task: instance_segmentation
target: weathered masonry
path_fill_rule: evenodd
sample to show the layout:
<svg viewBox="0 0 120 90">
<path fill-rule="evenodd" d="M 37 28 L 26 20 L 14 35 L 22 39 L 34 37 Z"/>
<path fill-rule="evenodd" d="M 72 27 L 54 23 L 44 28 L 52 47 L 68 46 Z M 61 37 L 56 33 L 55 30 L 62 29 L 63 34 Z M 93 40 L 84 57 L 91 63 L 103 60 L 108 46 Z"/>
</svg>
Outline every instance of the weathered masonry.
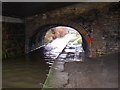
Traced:
<svg viewBox="0 0 120 90">
<path fill-rule="evenodd" d="M 120 7 L 120 3 L 107 3 L 103 2 L 105 3 L 80 3 L 69 6 L 54 10 L 46 12 L 46 13 L 36 15 L 31 17 L 27 17 L 25 20 L 26 30 L 26 34 L 25 51 L 28 52 L 33 49 L 38 47 L 41 45 L 43 45 L 43 39 L 46 32 L 51 28 L 59 26 L 68 26 L 78 30 L 83 37 L 84 41 L 85 44 L 86 42 L 86 55 L 89 57 L 95 57 L 107 54 L 114 53 L 120 51 L 119 49 L 120 39 L 120 18 L 119 14 L 120 10 L 119 5 Z"/>
<path fill-rule="evenodd" d="M 25 51 L 24 50 L 25 46 L 24 48 L 25 44 L 25 25 L 22 19 L 10 17 L 7 17 L 3 16 L 2 19 L 2 58 L 5 59 L 13 57 L 15 57 L 19 56 L 24 55 Z"/>
</svg>

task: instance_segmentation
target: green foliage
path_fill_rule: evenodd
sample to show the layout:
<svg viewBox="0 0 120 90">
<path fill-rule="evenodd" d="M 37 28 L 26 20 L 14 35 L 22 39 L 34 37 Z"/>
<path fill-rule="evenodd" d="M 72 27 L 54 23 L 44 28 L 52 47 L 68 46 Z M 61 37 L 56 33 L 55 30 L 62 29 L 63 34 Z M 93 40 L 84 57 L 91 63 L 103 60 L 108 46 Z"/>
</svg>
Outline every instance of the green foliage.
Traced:
<svg viewBox="0 0 120 90">
<path fill-rule="evenodd" d="M 76 42 L 81 43 L 82 43 L 82 39 L 81 36 L 78 36 L 74 38 L 69 41 L 69 42 L 73 42 L 78 39 L 80 39 Z"/>
</svg>

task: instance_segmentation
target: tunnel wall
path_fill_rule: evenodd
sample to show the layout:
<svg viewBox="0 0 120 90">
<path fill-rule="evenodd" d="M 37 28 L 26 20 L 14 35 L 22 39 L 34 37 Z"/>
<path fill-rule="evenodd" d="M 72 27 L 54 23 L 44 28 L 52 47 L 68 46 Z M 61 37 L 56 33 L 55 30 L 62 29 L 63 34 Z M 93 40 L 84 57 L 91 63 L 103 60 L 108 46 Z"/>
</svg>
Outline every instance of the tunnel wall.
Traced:
<svg viewBox="0 0 120 90">
<path fill-rule="evenodd" d="M 25 25 L 23 23 L 19 23 L 13 22 L 15 23 L 11 22 L 13 23 L 9 22 L 2 22 L 2 58 L 5 59 L 12 58 L 23 55 L 24 54 L 25 54 L 24 50 L 25 52 L 25 46 L 24 48 L 25 44 Z"/>
<path fill-rule="evenodd" d="M 65 7 L 51 11 L 47 12 L 48 13 L 41 14 L 26 18 L 25 23 L 26 21 L 26 52 L 28 52 L 30 50 L 29 45 L 30 38 L 33 37 L 38 30 L 38 28 L 40 33 L 46 32 L 47 31 L 43 30 L 39 28 L 45 25 L 52 24 L 54 24 L 67 25 L 74 28 L 80 32 L 87 41 L 87 38 L 92 38 L 93 41 L 92 42 L 88 42 L 89 53 L 88 54 L 89 57 L 95 57 L 104 55 L 112 53 L 115 53 L 119 51 L 120 41 L 120 24 L 119 20 L 120 18 L 119 13 L 120 9 L 119 7 L 120 3 L 78 3 L 78 4 Z M 35 48 L 37 48 L 39 46 L 35 44 Z M 36 39 L 35 42 L 37 42 Z"/>
<path fill-rule="evenodd" d="M 87 15 L 85 13 L 85 17 L 88 18 L 90 18 L 92 21 L 92 27 L 94 30 L 93 34 L 94 40 L 94 42 L 92 46 L 91 47 L 92 56 L 100 56 L 112 53 L 116 53 L 120 51 L 120 18 L 119 14 L 120 10 L 120 3 L 113 3 L 105 7 L 103 7 L 103 9 L 98 10 L 94 9 L 89 11 Z"/>
</svg>

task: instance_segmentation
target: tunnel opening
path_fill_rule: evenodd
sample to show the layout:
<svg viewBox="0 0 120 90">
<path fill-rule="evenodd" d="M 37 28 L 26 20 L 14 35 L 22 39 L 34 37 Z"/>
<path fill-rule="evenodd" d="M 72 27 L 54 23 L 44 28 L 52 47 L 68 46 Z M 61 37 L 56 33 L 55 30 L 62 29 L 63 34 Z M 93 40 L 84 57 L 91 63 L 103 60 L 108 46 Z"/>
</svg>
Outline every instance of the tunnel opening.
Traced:
<svg viewBox="0 0 120 90">
<path fill-rule="evenodd" d="M 50 28 L 44 33 L 43 41 L 42 41 L 42 44 L 47 44 L 50 43 L 53 40 L 57 38 L 61 38 L 61 37 L 64 37 L 66 34 L 68 34 L 68 33 L 76 33 L 76 35 L 80 36 L 82 41 L 82 46 L 85 52 L 86 51 L 87 53 L 88 45 L 85 38 L 84 38 L 84 36 L 81 34 L 81 32 L 78 30 L 72 27 L 69 26 L 64 26 L 64 25 L 61 26 L 59 25 L 59 26 L 55 26 L 55 27 Z M 47 42 L 46 39 L 49 39 L 50 41 Z M 55 35 L 58 35 L 58 37 L 56 36 Z M 61 29 L 64 29 L 64 30 L 61 30 Z M 49 34 L 50 32 L 51 34 Z M 60 33 L 60 35 L 58 35 Z M 49 37 L 47 38 L 47 37 Z M 58 31 L 57 30 L 58 30 Z M 56 34 L 55 33 L 56 33 Z M 54 34 L 55 34 L 55 35 Z M 54 36 L 53 36 L 54 35 Z M 50 37 L 50 38 L 49 38 Z M 53 39 L 52 38 L 53 38 Z M 52 39 L 52 40 L 51 39 Z"/>
<path fill-rule="evenodd" d="M 28 46 L 27 54 L 28 53 L 38 49 L 42 46 L 44 46 L 45 42 L 44 41 L 45 38 L 44 38 L 46 34 L 49 30 L 53 28 L 62 26 L 63 27 L 68 27 L 72 29 L 73 29 L 79 33 L 82 38 L 83 44 L 82 42 L 82 46 L 86 54 L 86 56 L 89 52 L 89 47 L 88 43 L 86 39 L 86 35 L 83 35 L 81 32 L 81 30 L 77 29 L 76 28 L 69 25 L 59 24 L 46 24 L 48 25 L 44 25 L 40 27 L 36 30 L 35 31 L 29 39 Z M 84 28 L 84 32 L 87 32 L 85 30 Z M 88 34 L 87 37 L 89 37 Z"/>
<path fill-rule="evenodd" d="M 86 37 L 82 34 L 80 29 L 75 29 L 77 28 L 68 25 L 58 24 L 50 24 L 43 26 L 39 28 L 38 27 L 38 31 L 37 29 L 32 36 L 29 40 L 30 40 L 29 43 L 29 51 L 31 52 L 35 50 L 36 51 L 43 50 L 41 51 L 42 53 L 41 55 L 43 59 L 44 57 L 48 62 L 48 59 L 51 59 L 51 58 L 55 60 L 56 59 L 60 56 L 63 51 L 65 51 L 66 46 L 67 48 L 68 40 L 66 43 L 64 47 L 65 48 L 60 49 L 62 50 L 58 52 L 60 53 L 56 55 L 56 58 L 51 57 L 54 55 L 52 55 L 48 58 L 48 55 L 46 55 L 46 52 L 48 53 L 51 53 L 46 51 L 49 51 L 50 50 L 46 50 L 46 46 L 50 46 L 48 45 L 51 44 L 51 43 L 56 41 L 56 39 L 58 39 L 62 38 L 67 35 L 71 33 L 69 32 L 73 33 L 77 33 L 75 35 L 77 36 L 78 34 L 78 37 L 72 37 L 70 36 L 71 39 L 76 38 L 76 41 L 77 39 L 79 43 L 80 40 L 78 40 L 81 39 L 81 44 L 78 45 L 78 47 L 79 49 L 77 49 L 80 54 L 81 51 L 81 53 L 84 52 L 83 54 L 82 54 L 84 58 L 86 57 L 89 52 L 89 49 L 88 44 L 86 40 Z M 62 44 L 62 42 L 60 43 L 61 42 L 54 44 L 54 46 L 57 45 L 55 46 L 60 45 L 58 47 L 60 48 L 61 47 L 60 44 Z M 74 50 L 73 48 L 73 47 L 69 47 L 72 49 L 68 49 L 72 51 L 72 50 L 76 51 L 75 50 L 76 49 L 74 45 Z M 66 30 L 60 30 L 64 28 Z M 79 52 L 80 48 L 82 50 Z M 71 52 L 67 51 L 69 52 L 67 53 L 73 53 Z M 71 41 L 74 42 L 74 41 L 75 40 Z M 79 37 L 79 39 L 77 38 Z"/>
<path fill-rule="evenodd" d="M 64 60 L 65 62 L 74 61 L 83 61 L 84 53 L 85 51 L 83 47 L 83 40 L 81 34 L 76 30 L 70 27 L 64 26 L 59 26 L 52 28 L 47 31 L 44 37 L 44 42 L 43 42 L 45 46 L 45 56 L 48 58 L 53 59 L 57 59 L 61 60 L 62 58 L 62 62 Z"/>
</svg>

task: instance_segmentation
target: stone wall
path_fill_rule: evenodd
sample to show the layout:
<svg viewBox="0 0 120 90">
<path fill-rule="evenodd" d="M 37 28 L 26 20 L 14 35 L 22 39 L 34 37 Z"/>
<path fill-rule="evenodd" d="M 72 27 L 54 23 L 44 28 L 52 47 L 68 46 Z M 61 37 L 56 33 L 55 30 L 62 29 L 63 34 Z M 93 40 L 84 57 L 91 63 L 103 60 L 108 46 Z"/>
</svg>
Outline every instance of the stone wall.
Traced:
<svg viewBox="0 0 120 90">
<path fill-rule="evenodd" d="M 29 49 L 29 42 L 31 38 L 32 37 L 38 35 L 39 37 L 39 34 L 34 34 L 37 33 L 41 33 L 39 38 L 41 37 L 42 39 L 41 35 L 44 32 L 46 32 L 46 30 L 41 30 L 43 29 L 39 28 L 45 25 L 58 24 L 58 25 L 69 26 L 78 30 L 83 36 L 85 40 L 88 37 L 95 39 L 93 43 L 88 43 L 89 53 L 88 57 L 89 56 L 94 57 L 103 55 L 111 53 L 115 53 L 119 51 L 120 39 L 119 35 L 120 31 L 120 17 L 119 15 L 120 9 L 119 7 L 120 3 L 101 3 L 97 2 L 99 3 L 78 3 L 78 4 L 65 7 L 51 11 L 47 12 L 48 13 L 41 14 L 26 18 L 26 53 Z M 36 38 L 35 40 L 34 39 L 35 43 L 37 42 Z M 36 44 L 34 45 L 37 47 L 38 47 Z"/>
<path fill-rule="evenodd" d="M 13 23 L 3 22 L 2 25 L 2 58 L 5 59 L 16 57 L 22 55 L 26 53 L 24 53 L 25 47 L 24 48 L 25 45 L 25 27 L 23 23 Z"/>
<path fill-rule="evenodd" d="M 120 10 L 120 7 L 119 9 L 120 3 L 115 3 L 113 4 L 112 4 L 98 11 L 96 12 L 98 12 L 92 23 L 92 27 L 94 30 L 93 35 L 95 42 L 94 40 L 94 44 L 93 44 L 91 49 L 92 49 L 93 56 L 101 56 L 107 54 L 114 53 L 118 53 L 116 52 L 120 51 L 120 15 L 119 17 L 120 13 L 119 14 Z"/>
</svg>

